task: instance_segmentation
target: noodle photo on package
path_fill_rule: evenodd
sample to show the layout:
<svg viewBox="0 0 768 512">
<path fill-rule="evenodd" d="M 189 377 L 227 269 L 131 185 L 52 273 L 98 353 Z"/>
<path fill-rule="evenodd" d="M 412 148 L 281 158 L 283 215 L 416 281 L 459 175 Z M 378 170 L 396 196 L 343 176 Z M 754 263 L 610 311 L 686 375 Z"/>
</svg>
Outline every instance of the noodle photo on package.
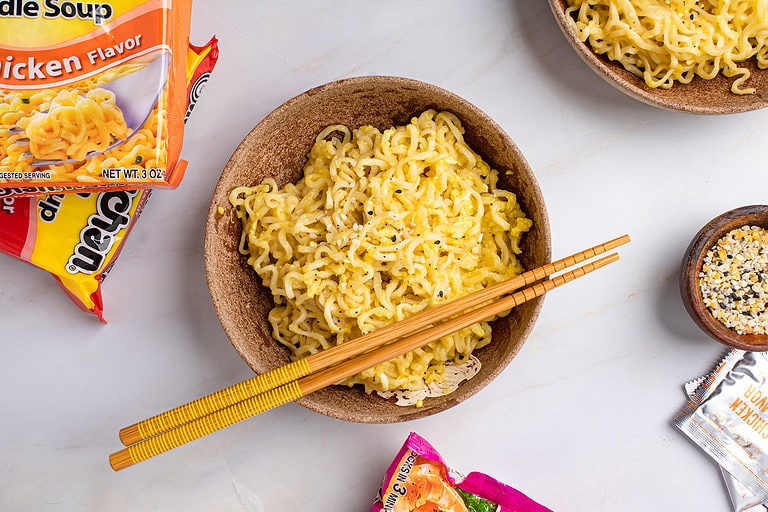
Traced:
<svg viewBox="0 0 768 512">
<path fill-rule="evenodd" d="M 134 133 L 126 124 L 113 92 L 103 88 L 104 84 L 139 70 L 144 66 L 138 64 L 129 64 L 66 87 L 37 90 L 0 90 L 0 172 L 28 175 L 35 172 L 47 175 L 52 182 L 68 182 L 87 183 L 100 181 L 104 169 L 135 169 L 138 178 L 142 170 L 166 167 L 164 107 L 166 97 L 162 95 L 143 126 Z M 89 156 L 92 152 L 102 152 L 119 140 L 126 140 L 105 153 Z"/>
<path fill-rule="evenodd" d="M 240 248 L 276 302 L 269 315 L 274 337 L 298 359 L 352 339 L 415 314 L 421 310 L 510 278 L 523 271 L 518 259 L 520 239 L 532 226 L 512 192 L 497 187 L 498 173 L 465 143 L 461 121 L 451 113 L 428 110 L 406 124 L 381 131 L 369 125 L 353 129 L 339 125 L 329 126 L 318 135 L 309 153 L 302 178 L 281 188 L 271 177 L 252 187 L 237 187 L 230 192 L 230 200 L 243 225 Z M 480 322 L 348 379 L 346 385 L 362 384 L 368 393 L 398 390 L 420 390 L 443 379 L 448 366 L 469 364 L 473 351 L 491 342 L 489 322 Z"/>
<path fill-rule="evenodd" d="M 32 9 L 23 16 L 0 14 L 0 185 L 4 197 L 21 197 L 44 193 L 99 192 L 106 188 L 176 188 L 183 177 L 187 162 L 180 158 L 183 140 L 186 105 L 186 60 L 191 12 L 191 0 L 139 0 L 100 5 L 97 16 L 95 6 L 78 18 L 62 10 L 41 11 Z M 25 2 L 0 2 L 8 6 Z M 92 22 L 81 17 L 95 17 Z M 29 2 L 30 8 L 40 4 Z"/>
</svg>

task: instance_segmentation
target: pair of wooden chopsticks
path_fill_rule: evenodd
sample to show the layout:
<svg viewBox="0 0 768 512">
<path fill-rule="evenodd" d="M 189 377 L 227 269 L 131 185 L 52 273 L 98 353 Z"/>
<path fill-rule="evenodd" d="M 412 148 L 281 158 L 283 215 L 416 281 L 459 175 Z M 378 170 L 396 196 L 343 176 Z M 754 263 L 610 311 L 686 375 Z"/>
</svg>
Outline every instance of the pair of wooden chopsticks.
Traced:
<svg viewBox="0 0 768 512">
<path fill-rule="evenodd" d="M 559 275 L 545 279 L 553 274 L 629 242 L 629 236 L 625 235 L 607 242 L 521 274 L 511 279 L 446 303 L 337 346 L 288 364 L 121 429 L 118 436 L 126 447 L 110 455 L 109 459 L 113 470 L 118 471 L 265 411 L 305 396 L 458 330 L 499 314 L 617 260 L 619 255 L 614 253 Z M 490 304 L 465 312 L 491 300 Z"/>
</svg>

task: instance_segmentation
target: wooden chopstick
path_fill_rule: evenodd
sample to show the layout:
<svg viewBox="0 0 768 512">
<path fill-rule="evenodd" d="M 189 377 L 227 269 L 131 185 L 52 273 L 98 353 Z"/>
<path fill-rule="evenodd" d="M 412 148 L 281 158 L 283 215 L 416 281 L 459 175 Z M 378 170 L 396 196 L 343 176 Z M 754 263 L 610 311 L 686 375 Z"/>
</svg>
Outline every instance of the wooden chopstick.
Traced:
<svg viewBox="0 0 768 512">
<path fill-rule="evenodd" d="M 118 436 L 126 447 L 209 414 L 300 378 L 330 367 L 373 347 L 392 340 L 398 332 L 411 332 L 428 326 L 458 313 L 515 290 L 629 242 L 629 235 L 625 235 L 521 274 L 511 279 L 423 311 L 399 322 L 381 328 L 347 342 L 259 375 L 121 429 Z"/>
<path fill-rule="evenodd" d="M 346 359 L 336 365 L 279 386 L 236 403 L 127 447 L 110 455 L 110 464 L 116 472 L 248 418 L 302 397 L 343 380 L 377 364 L 384 362 L 455 331 L 496 315 L 546 293 L 551 290 L 619 259 L 618 254 L 614 253 L 550 279 L 535 284 L 482 307 L 444 321 L 433 326 L 409 335 L 408 331 L 398 329 L 393 333 L 401 337 L 397 340 L 351 358 Z"/>
</svg>

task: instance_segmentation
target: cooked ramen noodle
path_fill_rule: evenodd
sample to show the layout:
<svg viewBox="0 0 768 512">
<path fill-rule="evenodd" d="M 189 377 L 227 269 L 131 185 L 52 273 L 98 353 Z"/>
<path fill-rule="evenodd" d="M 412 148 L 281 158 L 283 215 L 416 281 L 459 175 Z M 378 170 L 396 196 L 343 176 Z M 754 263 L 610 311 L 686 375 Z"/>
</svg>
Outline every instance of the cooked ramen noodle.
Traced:
<svg viewBox="0 0 768 512">
<path fill-rule="evenodd" d="M 101 86 L 113 80 L 142 68 L 142 64 L 126 64 L 68 86 L 37 90 L 14 90 L 0 89 L 0 173 L 48 173 L 52 182 L 94 182 L 101 179 L 103 168 L 149 169 L 165 167 L 167 131 L 165 116 L 166 94 L 162 94 L 145 124 L 134 133 L 127 127 L 115 100 L 114 94 Z M 89 152 L 102 151 L 118 140 L 123 140 L 129 137 L 126 141 L 103 154 L 87 157 Z M 69 162 L 31 165 L 36 161 L 73 160 Z"/>
<path fill-rule="evenodd" d="M 256 186 L 234 188 L 229 197 L 243 226 L 240 250 L 274 296 L 275 305 L 269 315 L 274 337 L 291 350 L 294 359 L 313 354 L 409 316 L 426 308 L 518 275 L 523 270 L 518 258 L 521 236 L 532 227 L 512 192 L 497 187 L 498 173 L 465 143 L 461 121 L 451 113 L 428 110 L 405 125 L 380 131 L 370 125 L 351 130 L 345 126 L 330 126 L 319 134 L 307 158 L 303 178 L 280 189 L 271 177 Z M 446 364 L 465 362 L 474 350 L 491 342 L 491 328 L 485 321 L 454 333 L 345 381 L 347 385 L 362 384 L 367 392 L 419 388 L 440 379 Z"/>
<path fill-rule="evenodd" d="M 66 160 L 71 159 L 82 160 L 90 153 L 104 151 L 117 140 L 126 139 L 132 130 L 126 125 L 123 114 L 117 105 L 114 93 L 102 88 L 96 88 L 81 96 L 78 91 L 62 90 L 56 95 L 45 112 L 37 112 L 32 116 L 21 120 L 16 124 L 24 130 L 28 139 L 31 155 L 40 160 Z"/>
<path fill-rule="evenodd" d="M 735 77 L 730 90 L 737 94 L 753 94 L 756 89 L 744 86 L 751 73 L 742 63 L 753 58 L 760 69 L 768 68 L 768 3 L 764 0 L 569 0 L 566 12 L 581 40 L 588 42 L 594 51 L 622 64 L 625 69 L 642 78 L 650 88 L 671 88 L 675 82 L 688 83 L 696 76 L 711 80 L 720 73 L 727 77 Z"/>
</svg>

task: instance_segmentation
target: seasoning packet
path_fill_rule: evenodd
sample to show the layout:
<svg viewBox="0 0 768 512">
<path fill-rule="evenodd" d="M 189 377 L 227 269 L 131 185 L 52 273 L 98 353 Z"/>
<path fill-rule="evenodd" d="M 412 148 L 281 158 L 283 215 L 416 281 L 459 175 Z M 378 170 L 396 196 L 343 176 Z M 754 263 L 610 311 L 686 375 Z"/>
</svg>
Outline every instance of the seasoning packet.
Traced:
<svg viewBox="0 0 768 512">
<path fill-rule="evenodd" d="M 65 292 L 82 310 L 93 314 L 104 322 L 101 284 L 117 258 L 127 236 L 134 225 L 151 193 L 151 189 L 112 189 L 101 192 L 91 192 L 50 194 L 26 197 L 0 196 L 0 251 L 51 273 Z M 186 57 L 187 66 L 185 72 L 188 82 L 186 93 L 188 100 L 185 119 L 189 116 L 218 59 L 218 41 L 214 36 L 205 46 L 189 45 Z"/>
<path fill-rule="evenodd" d="M 423 438 L 412 431 L 388 469 L 378 496 L 370 510 L 374 512 L 422 512 L 439 510 L 446 512 L 551 512 L 551 510 L 539 504 L 521 492 L 483 473 L 473 472 L 464 476 L 447 467 L 441 455 Z"/>
<path fill-rule="evenodd" d="M 761 511 L 762 503 L 768 501 L 768 353 L 731 350 L 721 359 L 710 373 L 685 385 L 689 397 L 688 402 L 674 420 L 674 424 L 720 465 L 735 512 Z"/>
<path fill-rule="evenodd" d="M 729 498 L 733 507 L 733 512 L 764 512 L 768 511 L 768 506 L 763 503 L 740 482 L 721 467 L 722 475 L 725 483 Z"/>
<path fill-rule="evenodd" d="M 733 512 L 768 512 L 768 506 L 764 504 L 740 482 L 721 466 L 719 466 L 729 498 L 732 504 L 732 508 Z M 689 381 L 685 383 L 684 387 L 686 394 L 689 399 L 696 400 L 700 399 L 715 380 L 714 375 L 723 370 L 726 364 L 731 365 L 736 358 L 735 350 L 731 350 L 718 364 L 714 370 L 708 374 Z"/>
<path fill-rule="evenodd" d="M 52 0 L 0 1 L 0 185 L 6 197 L 45 193 L 96 191 L 106 188 L 176 187 L 182 179 L 186 165 L 180 158 L 186 103 L 186 53 L 189 36 L 191 0 L 114 0 L 110 2 L 75 2 Z"/>
</svg>

